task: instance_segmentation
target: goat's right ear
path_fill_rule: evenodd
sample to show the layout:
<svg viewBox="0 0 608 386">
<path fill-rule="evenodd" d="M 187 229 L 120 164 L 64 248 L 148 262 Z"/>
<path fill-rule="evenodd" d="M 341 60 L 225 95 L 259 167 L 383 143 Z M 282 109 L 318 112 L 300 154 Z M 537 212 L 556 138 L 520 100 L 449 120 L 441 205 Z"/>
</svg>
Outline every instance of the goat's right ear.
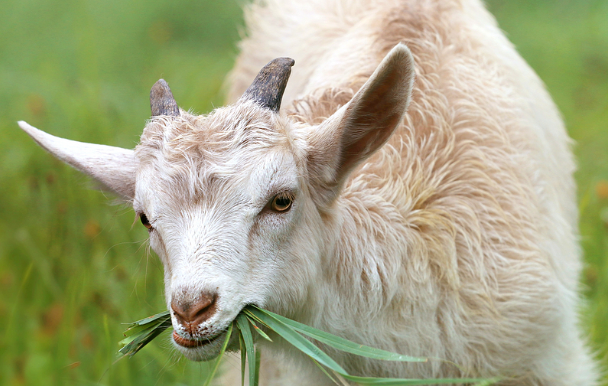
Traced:
<svg viewBox="0 0 608 386">
<path fill-rule="evenodd" d="M 133 150 L 116 147 L 78 142 L 53 136 L 35 128 L 21 120 L 18 125 L 28 134 L 43 148 L 54 156 L 93 178 L 100 183 L 102 187 L 115 193 L 129 201 L 133 199 L 135 191 L 135 181 L 138 162 Z"/>
<path fill-rule="evenodd" d="M 409 104 L 415 75 L 413 58 L 408 48 L 403 44 L 398 44 L 388 53 L 368 80 L 349 102 L 311 132 L 308 141 L 308 168 L 316 193 L 321 196 L 319 200 L 328 205 L 336 197 L 349 174 L 353 169 L 386 143 L 388 139 L 401 122 Z"/>
</svg>

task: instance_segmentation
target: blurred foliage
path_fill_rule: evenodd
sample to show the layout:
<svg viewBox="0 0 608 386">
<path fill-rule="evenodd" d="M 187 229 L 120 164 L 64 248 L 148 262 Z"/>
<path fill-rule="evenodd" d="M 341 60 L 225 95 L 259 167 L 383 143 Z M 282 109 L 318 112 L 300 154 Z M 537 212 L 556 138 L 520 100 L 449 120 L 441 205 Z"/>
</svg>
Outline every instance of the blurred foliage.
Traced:
<svg viewBox="0 0 608 386">
<path fill-rule="evenodd" d="M 148 251 L 145 228 L 131 225 L 136 221 L 131 208 L 109 204 L 106 195 L 88 188 L 88 180 L 39 149 L 14 123 L 21 119 L 54 134 L 72 139 L 133 148 L 149 114 L 148 94 L 151 85 L 161 77 L 168 79 L 179 105 L 202 113 L 222 104 L 222 83 L 237 53 L 236 44 L 242 24 L 240 4 L 235 1 L 187 0 L 160 1 L 76 0 L 3 0 L 0 34 L 0 385 L 117 385 L 171 385 L 200 384 L 204 380 L 208 365 L 185 361 L 173 350 L 168 337 L 158 339 L 135 357 L 114 363 L 124 323 L 164 310 L 162 266 Z M 489 0 L 487 4 L 520 52 L 546 83 L 567 122 L 580 168 L 577 174 L 581 212 L 581 238 L 586 264 L 581 283 L 588 302 L 581 307 L 585 329 L 600 359 L 608 366 L 608 92 L 608 2 L 601 0 Z M 239 358 L 228 358 L 238 365 Z"/>
<path fill-rule="evenodd" d="M 15 121 L 23 119 L 56 135 L 78 140 L 133 148 L 150 113 L 148 96 L 151 85 L 161 77 L 168 78 L 179 104 L 203 113 L 222 103 L 222 82 L 237 53 L 235 46 L 242 23 L 240 6 L 235 2 L 200 1 L 91 1 L 69 0 L 60 2 L 47 0 L 25 1 L 2 1 L 3 20 L 0 27 L 0 214 L 0 385 L 130 384 L 155 385 L 199 384 L 206 373 L 207 365 L 188 362 L 175 352 L 167 335 L 135 357 L 114 363 L 125 323 L 164 310 L 162 266 L 156 257 L 148 253 L 147 232 L 140 226 L 132 227 L 135 217 L 132 210 L 123 206 L 107 204 L 114 198 L 90 189 L 87 179 L 49 156 L 17 129 Z"/>
</svg>

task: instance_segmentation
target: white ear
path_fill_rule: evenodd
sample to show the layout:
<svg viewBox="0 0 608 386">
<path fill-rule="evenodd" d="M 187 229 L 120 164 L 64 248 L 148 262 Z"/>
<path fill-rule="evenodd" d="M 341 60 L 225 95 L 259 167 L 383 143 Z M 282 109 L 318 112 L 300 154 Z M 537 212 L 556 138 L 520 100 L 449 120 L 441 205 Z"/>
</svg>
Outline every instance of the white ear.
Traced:
<svg viewBox="0 0 608 386">
<path fill-rule="evenodd" d="M 23 121 L 18 121 L 19 126 L 37 142 L 40 146 L 59 159 L 90 176 L 101 183 L 103 187 L 118 194 L 129 201 L 134 197 L 136 173 L 138 165 L 138 161 L 132 150 L 102 145 L 85 143 L 69 140 L 53 136 L 35 128 Z"/>
<path fill-rule="evenodd" d="M 337 195 L 342 185 L 352 170 L 384 144 L 401 122 L 409 104 L 415 76 L 413 57 L 405 44 L 398 44 L 388 53 L 368 80 L 349 102 L 313 131 L 309 138 L 309 168 L 313 182 L 317 182 L 318 193 L 325 196 L 324 200 L 330 200 Z"/>
</svg>

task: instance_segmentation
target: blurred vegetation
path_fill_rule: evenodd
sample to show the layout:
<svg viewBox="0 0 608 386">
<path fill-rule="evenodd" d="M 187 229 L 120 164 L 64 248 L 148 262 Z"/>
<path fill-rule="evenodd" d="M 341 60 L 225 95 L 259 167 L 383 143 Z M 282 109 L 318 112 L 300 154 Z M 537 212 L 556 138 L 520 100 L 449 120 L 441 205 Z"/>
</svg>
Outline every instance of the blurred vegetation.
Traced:
<svg viewBox="0 0 608 386">
<path fill-rule="evenodd" d="M 179 105 L 202 113 L 222 104 L 222 82 L 235 57 L 242 17 L 239 3 L 234 1 L 188 0 L 158 1 L 78 0 L 3 0 L 0 34 L 0 385 L 145 385 L 200 385 L 208 366 L 183 360 L 171 347 L 168 336 L 155 341 L 135 357 L 113 363 L 123 328 L 121 324 L 164 310 L 162 266 L 148 251 L 145 228 L 132 225 L 136 219 L 130 208 L 109 205 L 105 194 L 89 189 L 88 180 L 42 151 L 14 123 L 20 119 L 65 138 L 133 148 L 149 115 L 148 89 L 160 77 L 168 79 Z M 566 119 L 580 168 L 577 175 L 581 213 L 581 238 L 586 264 L 581 281 L 588 302 L 581 306 L 584 328 L 604 365 L 608 368 L 608 2 L 601 0 L 489 0 L 487 4 L 520 52 L 543 79 Z"/>
</svg>

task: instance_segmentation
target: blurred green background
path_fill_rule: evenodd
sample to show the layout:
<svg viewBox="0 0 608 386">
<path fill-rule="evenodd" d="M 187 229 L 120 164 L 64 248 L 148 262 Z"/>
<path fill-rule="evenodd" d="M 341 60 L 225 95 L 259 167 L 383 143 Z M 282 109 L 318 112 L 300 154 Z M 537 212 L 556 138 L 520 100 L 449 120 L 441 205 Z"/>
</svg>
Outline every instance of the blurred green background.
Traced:
<svg viewBox="0 0 608 386">
<path fill-rule="evenodd" d="M 154 1 L 132 0 L 2 0 L 0 31 L 0 385 L 195 385 L 203 382 L 207 366 L 183 360 L 172 348 L 166 335 L 132 358 L 113 363 L 124 322 L 136 320 L 164 309 L 161 264 L 148 251 L 146 230 L 136 222 L 132 209 L 108 204 L 112 198 L 88 188 L 88 180 L 42 151 L 15 124 L 22 119 L 53 134 L 77 140 L 133 148 L 149 115 L 148 93 L 152 84 L 160 77 L 167 79 L 180 106 L 202 113 L 222 104 L 222 83 L 237 53 L 235 45 L 243 26 L 240 3 L 232 1 L 190 0 Z M 488 5 L 511 40 L 544 81 L 564 115 L 571 136 L 576 140 L 582 242 L 586 264 L 581 280 L 587 302 L 581 305 L 582 323 L 599 360 L 608 366 L 608 0 L 489 0 Z"/>
</svg>

